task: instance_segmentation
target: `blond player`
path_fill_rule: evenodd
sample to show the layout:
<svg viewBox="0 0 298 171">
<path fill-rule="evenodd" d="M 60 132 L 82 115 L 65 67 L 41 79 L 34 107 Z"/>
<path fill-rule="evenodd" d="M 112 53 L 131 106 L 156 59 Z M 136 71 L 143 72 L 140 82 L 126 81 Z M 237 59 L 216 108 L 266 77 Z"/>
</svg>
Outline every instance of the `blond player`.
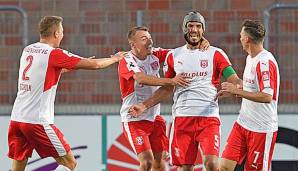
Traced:
<svg viewBox="0 0 298 171">
<path fill-rule="evenodd" d="M 178 85 L 183 86 L 187 85 L 187 81 L 180 75 L 172 79 L 168 78 L 159 78 L 159 72 L 160 66 L 164 61 L 169 50 L 158 48 L 153 48 L 153 42 L 148 28 L 144 27 L 134 27 L 129 30 L 128 39 L 131 49 L 123 59 L 119 63 L 118 71 L 119 77 L 120 87 L 122 98 L 122 106 L 120 111 L 123 131 L 127 139 L 134 151 L 137 155 L 140 163 L 139 170 L 143 171 L 151 170 L 151 168 L 156 171 L 159 170 L 161 171 L 165 169 L 164 161 L 162 157 L 168 149 L 168 140 L 166 134 L 166 125 L 164 120 L 160 115 L 160 105 L 158 105 L 145 112 L 141 117 L 136 118 L 129 114 L 128 110 L 131 105 L 142 102 L 153 94 L 158 88 L 158 86 L 167 85 Z"/>
<path fill-rule="evenodd" d="M 278 65 L 273 55 L 262 47 L 265 35 L 265 29 L 263 25 L 260 21 L 244 20 L 240 34 L 240 40 L 244 50 L 248 53 L 246 60 L 246 64 L 243 76 L 243 90 L 236 87 L 229 83 L 223 83 L 219 96 L 229 93 L 242 97 L 242 103 L 238 118 L 230 134 L 222 156 L 220 171 L 233 171 L 237 163 L 241 164 L 246 157 L 245 170 L 248 171 L 270 171 L 270 166 L 273 152 L 276 140 L 278 125 L 277 108 L 280 80 Z"/>
<path fill-rule="evenodd" d="M 11 115 L 11 119 L 8 132 L 8 140 L 9 150 L 8 155 L 12 160 L 12 171 L 24 171 L 28 160 L 34 149 L 42 158 L 49 157 L 53 157 L 59 165 L 55 170 L 65 171 L 74 170 L 76 163 L 75 159 L 70 149 L 70 145 L 66 141 L 63 134 L 54 124 L 54 101 L 59 80 L 63 69 L 71 70 L 82 69 L 87 69 L 92 70 L 104 68 L 112 64 L 118 62 L 121 58 L 120 54 L 110 58 L 94 59 L 83 58 L 58 48 L 63 37 L 63 33 L 62 18 L 57 16 L 46 16 L 40 20 L 39 27 L 40 41 L 32 44 L 24 48 L 20 61 L 17 96 L 14 103 Z"/>
</svg>

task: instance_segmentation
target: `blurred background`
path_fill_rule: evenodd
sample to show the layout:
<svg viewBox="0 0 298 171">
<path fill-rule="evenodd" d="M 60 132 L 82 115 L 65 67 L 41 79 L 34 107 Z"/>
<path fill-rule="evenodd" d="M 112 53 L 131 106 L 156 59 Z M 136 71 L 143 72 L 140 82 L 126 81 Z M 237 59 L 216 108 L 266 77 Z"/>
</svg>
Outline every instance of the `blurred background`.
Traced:
<svg viewBox="0 0 298 171">
<path fill-rule="evenodd" d="M 207 25 L 205 36 L 212 45 L 223 49 L 229 57 L 237 74 L 241 77 L 244 69 L 246 54 L 242 49 L 239 39 L 239 34 L 243 19 L 258 19 L 263 21 L 267 29 L 267 38 L 264 46 L 273 53 L 279 63 L 281 78 L 279 105 L 279 114 L 286 120 L 280 122 L 286 125 L 292 125 L 290 129 L 294 131 L 293 135 L 287 142 L 297 142 L 292 144 L 297 151 L 298 145 L 298 126 L 295 126 L 298 121 L 298 61 L 297 57 L 298 51 L 298 0 L 293 0 L 0 0 L 0 114 L 0 123 L 4 126 L 0 133 L 6 142 L 5 135 L 11 109 L 16 95 L 19 59 L 24 46 L 39 40 L 37 26 L 40 19 L 46 15 L 58 15 L 64 17 L 64 38 L 60 47 L 82 56 L 106 57 L 120 50 L 129 51 L 126 35 L 130 27 L 141 25 L 149 27 L 155 47 L 170 48 L 181 46 L 185 43 L 182 33 L 181 26 L 185 14 L 193 10 L 199 11 L 205 18 Z M 89 116 L 92 121 L 83 123 L 87 125 L 93 121 L 93 117 L 98 119 L 99 124 L 98 128 L 100 141 L 95 143 L 100 146 L 100 167 L 94 170 L 107 169 L 107 151 L 112 145 L 115 139 L 121 132 L 120 123 L 118 115 L 121 103 L 117 70 L 117 65 L 98 71 L 77 71 L 64 74 L 61 78 L 58 89 L 55 106 L 58 123 L 64 124 L 60 118 L 66 117 L 66 122 L 71 125 L 68 116 L 78 117 Z M 240 106 L 240 99 L 229 99 L 221 102 L 220 108 L 225 121 L 226 115 L 236 115 L 231 121 L 232 125 Z M 119 128 L 118 132 L 106 142 L 110 134 L 108 128 L 110 123 Z M 169 115 L 171 99 L 163 105 L 163 113 Z M 297 161 L 293 166 L 293 170 L 298 170 L 298 152 L 289 155 Z M 116 120 L 109 122 L 108 114 L 114 114 Z M 2 148 L 0 156 L 5 158 L 6 148 Z M 0 170 L 4 166 L 0 164 Z M 73 137 L 83 139 L 77 136 Z M 111 168 L 107 170 L 116 170 Z"/>
</svg>

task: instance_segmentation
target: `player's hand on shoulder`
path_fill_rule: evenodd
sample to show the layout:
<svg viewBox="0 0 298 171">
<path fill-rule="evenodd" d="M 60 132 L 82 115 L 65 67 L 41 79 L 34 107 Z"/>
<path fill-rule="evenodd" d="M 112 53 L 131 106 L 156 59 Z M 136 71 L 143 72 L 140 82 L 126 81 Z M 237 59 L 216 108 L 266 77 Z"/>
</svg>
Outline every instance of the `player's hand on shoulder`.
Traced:
<svg viewBox="0 0 298 171">
<path fill-rule="evenodd" d="M 115 60 L 117 62 L 118 62 L 123 58 L 124 58 L 126 54 L 127 56 L 127 52 L 121 51 L 119 52 L 115 53 L 117 54 L 111 55 L 111 58 Z"/>
<path fill-rule="evenodd" d="M 210 43 L 209 42 L 206 38 L 202 37 L 201 44 L 200 42 L 199 50 L 204 51 L 205 51 L 210 47 Z"/>
</svg>

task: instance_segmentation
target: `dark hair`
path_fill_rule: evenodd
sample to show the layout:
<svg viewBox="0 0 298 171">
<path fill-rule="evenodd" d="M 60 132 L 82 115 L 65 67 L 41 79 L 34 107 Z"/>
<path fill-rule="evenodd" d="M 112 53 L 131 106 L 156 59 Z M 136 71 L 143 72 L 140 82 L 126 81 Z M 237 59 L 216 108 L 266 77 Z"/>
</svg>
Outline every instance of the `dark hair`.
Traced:
<svg viewBox="0 0 298 171">
<path fill-rule="evenodd" d="M 131 40 L 134 35 L 135 35 L 137 31 L 149 31 L 149 29 L 147 27 L 143 26 L 138 26 L 136 27 L 132 27 L 129 31 L 127 36 L 128 40 Z"/>
<path fill-rule="evenodd" d="M 264 25 L 258 20 L 248 20 L 248 19 L 243 22 L 242 26 L 244 30 L 249 36 L 255 44 L 257 44 L 263 42 L 266 32 Z"/>
<path fill-rule="evenodd" d="M 62 17 L 56 16 L 46 16 L 42 18 L 39 23 L 39 32 L 41 37 L 44 38 L 51 36 L 57 29 L 59 26 L 61 22 L 62 24 L 63 19 Z"/>
</svg>

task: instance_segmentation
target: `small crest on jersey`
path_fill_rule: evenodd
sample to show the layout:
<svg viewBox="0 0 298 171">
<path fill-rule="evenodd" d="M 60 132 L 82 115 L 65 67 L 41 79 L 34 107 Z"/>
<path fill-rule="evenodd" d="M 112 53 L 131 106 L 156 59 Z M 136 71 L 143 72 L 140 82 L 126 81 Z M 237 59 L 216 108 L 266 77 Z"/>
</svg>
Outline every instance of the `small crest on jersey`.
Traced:
<svg viewBox="0 0 298 171">
<path fill-rule="evenodd" d="M 142 145 L 144 142 L 143 143 L 143 139 L 140 135 L 139 137 L 136 137 L 136 141 L 138 145 Z"/>
<path fill-rule="evenodd" d="M 200 60 L 200 65 L 202 68 L 206 68 L 208 65 L 208 60 Z"/>
<path fill-rule="evenodd" d="M 262 75 L 263 82 L 264 81 L 270 80 L 269 79 L 269 71 L 263 71 L 261 75 Z"/>
<path fill-rule="evenodd" d="M 154 61 L 154 62 L 150 64 L 152 69 L 154 70 L 158 70 L 159 66 L 159 65 L 157 61 Z"/>
</svg>

